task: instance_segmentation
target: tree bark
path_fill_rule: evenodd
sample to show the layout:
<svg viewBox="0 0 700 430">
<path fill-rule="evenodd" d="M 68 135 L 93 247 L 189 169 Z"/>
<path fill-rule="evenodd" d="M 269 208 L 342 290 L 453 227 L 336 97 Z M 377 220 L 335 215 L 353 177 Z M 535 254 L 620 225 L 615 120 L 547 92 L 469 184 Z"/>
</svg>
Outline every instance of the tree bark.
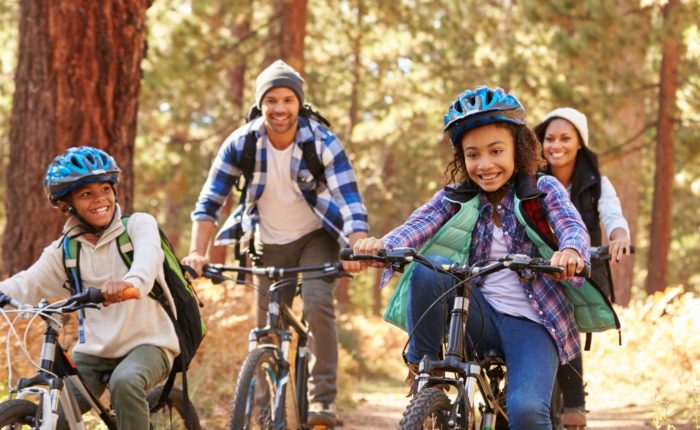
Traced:
<svg viewBox="0 0 700 430">
<path fill-rule="evenodd" d="M 147 0 L 126 0 L 119 2 L 97 2 L 90 0 L 67 0 L 59 1 L 38 0 L 20 2 L 19 37 L 19 55 L 15 78 L 15 90 L 10 128 L 10 161 L 7 173 L 7 223 L 3 242 L 5 270 L 13 273 L 28 267 L 38 256 L 51 239 L 56 237 L 64 220 L 48 208 L 46 197 L 40 186 L 46 167 L 52 158 L 71 146 L 90 145 L 105 149 L 114 156 L 122 170 L 119 198 L 125 211 L 131 211 L 133 195 L 132 165 L 141 74 L 140 64 L 146 49 L 145 12 L 151 2 Z"/>
<path fill-rule="evenodd" d="M 673 185 L 674 129 L 674 121 L 676 110 L 676 95 L 678 75 L 678 67 L 681 55 L 681 33 L 678 27 L 679 17 L 678 12 L 679 4 L 678 0 L 670 0 L 664 7 L 664 15 L 665 31 L 662 41 L 662 59 L 661 63 L 658 118 L 658 127 L 656 149 L 656 167 L 654 185 L 654 195 L 646 287 L 646 291 L 651 294 L 657 291 L 662 291 L 667 287 L 668 273 L 668 255 L 671 238 L 672 199 Z"/>
<path fill-rule="evenodd" d="M 281 56 L 284 61 L 295 69 L 303 76 L 305 63 L 304 60 L 304 41 L 306 33 L 307 7 L 307 0 L 283 0 L 282 4 L 281 27 L 280 36 Z"/>
<path fill-rule="evenodd" d="M 245 101 L 245 76 L 247 68 L 247 61 L 245 56 L 240 56 L 237 61 L 228 72 L 228 76 L 229 88 L 233 104 L 241 114 L 241 118 L 244 118 L 247 113 L 247 105 Z M 232 34 L 239 40 L 246 36 L 250 32 L 251 16 L 252 9 L 248 8 L 244 13 L 238 16 L 232 28 Z M 209 251 L 209 256 L 212 263 L 224 264 L 226 260 L 228 246 L 214 246 L 212 237 L 212 244 Z M 220 219 L 225 220 L 231 212 L 234 206 L 234 200 L 238 201 L 235 196 L 230 195 L 221 209 Z"/>
</svg>

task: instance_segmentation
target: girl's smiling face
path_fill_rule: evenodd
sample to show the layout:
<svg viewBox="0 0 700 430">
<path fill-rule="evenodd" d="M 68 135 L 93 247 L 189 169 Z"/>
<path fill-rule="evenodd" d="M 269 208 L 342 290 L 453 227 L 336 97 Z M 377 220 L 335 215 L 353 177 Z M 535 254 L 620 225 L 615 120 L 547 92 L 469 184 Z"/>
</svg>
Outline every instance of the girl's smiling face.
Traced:
<svg viewBox="0 0 700 430">
<path fill-rule="evenodd" d="M 485 191 L 490 192 L 496 191 L 501 187 L 511 178 L 515 171 L 515 144 L 514 139 L 509 129 L 493 124 L 487 124 L 471 130 L 464 134 L 461 142 L 467 173 L 470 179 Z"/>
</svg>

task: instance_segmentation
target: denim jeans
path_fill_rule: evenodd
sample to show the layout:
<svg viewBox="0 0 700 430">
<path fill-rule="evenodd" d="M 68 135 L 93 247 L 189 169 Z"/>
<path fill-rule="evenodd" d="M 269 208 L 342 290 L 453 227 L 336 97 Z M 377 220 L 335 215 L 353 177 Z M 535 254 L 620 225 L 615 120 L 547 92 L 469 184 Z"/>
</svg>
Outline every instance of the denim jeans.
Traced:
<svg viewBox="0 0 700 430">
<path fill-rule="evenodd" d="M 511 429 L 551 429 L 550 412 L 551 395 L 559 360 L 556 348 L 553 340 L 542 325 L 533 321 L 496 312 L 484 298 L 479 288 L 472 288 L 470 298 L 467 343 L 471 349 L 475 344 L 478 355 L 483 358 L 484 351 L 497 350 L 505 359 L 508 375 L 507 412 Z M 424 355 L 434 358 L 438 356 L 443 336 L 447 329 L 455 293 L 451 293 L 434 305 L 417 326 L 417 322 L 433 302 L 456 283 L 449 275 L 440 274 L 421 265 L 415 265 L 409 289 L 408 326 L 409 332 L 415 330 L 409 344 L 407 361 L 417 364 Z M 430 257 L 437 264 L 451 263 L 448 259 L 441 257 Z"/>
</svg>

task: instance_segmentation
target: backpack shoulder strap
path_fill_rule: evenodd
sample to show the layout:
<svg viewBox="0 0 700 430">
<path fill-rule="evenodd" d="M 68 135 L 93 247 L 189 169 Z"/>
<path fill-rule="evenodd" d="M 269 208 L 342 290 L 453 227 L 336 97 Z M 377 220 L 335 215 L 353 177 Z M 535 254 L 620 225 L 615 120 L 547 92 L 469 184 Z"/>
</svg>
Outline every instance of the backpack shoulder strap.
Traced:
<svg viewBox="0 0 700 430">
<path fill-rule="evenodd" d="M 124 262 L 127 267 L 130 268 L 132 264 L 133 260 L 133 255 L 134 253 L 132 244 L 127 230 L 129 218 L 129 215 L 126 215 L 121 218 L 121 221 L 125 229 L 117 238 L 117 244 L 120 256 Z"/>
<path fill-rule="evenodd" d="M 79 263 L 81 243 L 67 235 L 63 239 L 62 249 L 63 247 L 63 261 L 64 269 L 66 273 L 71 292 L 73 294 L 77 293 L 82 291 Z"/>
<path fill-rule="evenodd" d="M 239 167 L 241 169 L 244 180 L 243 188 L 238 187 L 239 191 L 244 192 L 247 187 L 247 185 L 252 179 L 256 161 L 257 139 L 256 132 L 249 127 L 248 131 L 244 138 L 244 145 L 240 160 Z"/>
<path fill-rule="evenodd" d="M 324 167 L 319 155 L 316 149 L 315 143 L 315 139 L 304 142 L 303 148 L 303 157 L 308 167 L 314 178 L 318 181 L 325 182 L 325 178 Z"/>
</svg>

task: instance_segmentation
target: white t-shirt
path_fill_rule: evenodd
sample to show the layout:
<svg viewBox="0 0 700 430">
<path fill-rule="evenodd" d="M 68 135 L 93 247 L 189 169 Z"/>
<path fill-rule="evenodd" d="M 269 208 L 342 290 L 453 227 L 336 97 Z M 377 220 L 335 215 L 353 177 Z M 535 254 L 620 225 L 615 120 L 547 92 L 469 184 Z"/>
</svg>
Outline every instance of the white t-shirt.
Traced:
<svg viewBox="0 0 700 430">
<path fill-rule="evenodd" d="M 508 269 L 504 269 L 489 275 L 487 275 L 481 288 L 485 298 L 492 307 L 497 311 L 504 314 L 520 317 L 524 317 L 541 324 L 540 319 L 531 306 L 526 297 L 521 282 L 516 273 Z M 502 228 L 494 227 L 490 256 L 492 258 L 499 258 L 504 256 L 508 253 Z"/>
<path fill-rule="evenodd" d="M 264 136 L 267 153 L 267 170 L 264 190 L 261 197 L 257 202 L 257 206 L 260 216 L 260 238 L 263 243 L 272 244 L 286 244 L 298 239 L 305 235 L 322 227 L 322 223 L 311 207 L 303 197 L 297 183 L 291 176 L 291 164 L 294 145 L 289 146 L 283 150 L 278 150 L 269 142 L 269 138 Z"/>
</svg>

